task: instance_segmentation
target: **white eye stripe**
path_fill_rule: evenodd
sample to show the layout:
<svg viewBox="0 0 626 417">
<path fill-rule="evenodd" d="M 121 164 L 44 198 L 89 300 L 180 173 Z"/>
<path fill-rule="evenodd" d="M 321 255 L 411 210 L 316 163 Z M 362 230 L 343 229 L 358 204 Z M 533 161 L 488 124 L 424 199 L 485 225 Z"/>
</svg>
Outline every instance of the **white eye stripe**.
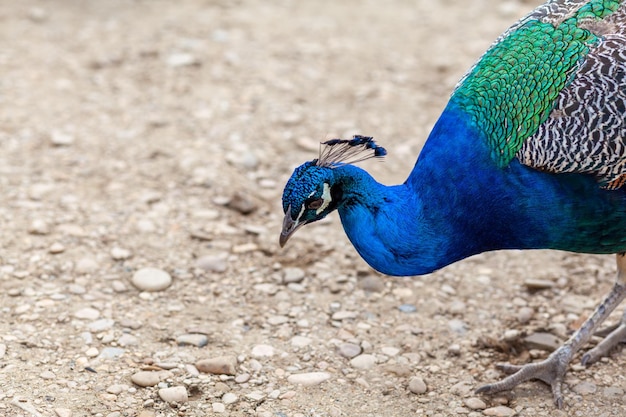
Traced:
<svg viewBox="0 0 626 417">
<path fill-rule="evenodd" d="M 332 199 L 330 191 L 330 187 L 328 183 L 324 183 L 323 186 L 324 188 L 322 196 L 322 205 L 316 210 L 316 214 L 318 215 L 322 212 L 329 206 L 332 201 Z"/>
</svg>

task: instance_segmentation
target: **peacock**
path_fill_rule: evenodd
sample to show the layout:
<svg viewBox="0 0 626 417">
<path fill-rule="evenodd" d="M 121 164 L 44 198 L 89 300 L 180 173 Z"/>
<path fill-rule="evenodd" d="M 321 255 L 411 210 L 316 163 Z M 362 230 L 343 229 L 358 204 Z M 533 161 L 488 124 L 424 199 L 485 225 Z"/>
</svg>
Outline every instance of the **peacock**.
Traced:
<svg viewBox="0 0 626 417">
<path fill-rule="evenodd" d="M 508 390 L 534 378 L 549 384 L 557 407 L 563 407 L 562 383 L 571 359 L 626 296 L 626 79 L 626 2 L 607 0 L 551 0 L 529 13 L 501 35 L 457 84 L 447 104 L 431 132 L 406 182 L 393 186 L 382 185 L 354 163 L 370 158 L 382 158 L 387 152 L 368 135 L 323 142 L 318 158 L 297 167 L 286 184 L 282 197 L 284 219 L 279 243 L 283 247 L 296 230 L 337 210 L 347 236 L 361 257 L 373 268 L 387 275 L 406 276 L 426 274 L 477 253 L 506 249 L 555 249 L 582 253 L 617 254 L 617 279 L 609 294 L 570 339 L 543 361 L 517 366 L 507 364 L 499 366 L 507 376 L 500 381 L 477 388 L 477 392 L 490 394 Z M 626 312 L 621 323 L 602 341 L 581 357 L 584 365 L 596 362 L 626 337 Z"/>
</svg>

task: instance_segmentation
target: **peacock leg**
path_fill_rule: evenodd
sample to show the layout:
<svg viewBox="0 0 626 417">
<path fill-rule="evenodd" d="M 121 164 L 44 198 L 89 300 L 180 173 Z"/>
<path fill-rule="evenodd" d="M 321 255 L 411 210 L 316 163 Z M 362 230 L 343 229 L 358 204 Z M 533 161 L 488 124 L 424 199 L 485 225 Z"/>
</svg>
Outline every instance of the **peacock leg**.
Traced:
<svg viewBox="0 0 626 417">
<path fill-rule="evenodd" d="M 579 329 L 559 348 L 543 361 L 517 366 L 508 364 L 498 365 L 501 370 L 510 375 L 500 381 L 479 387 L 476 392 L 491 394 L 511 389 L 523 382 L 533 379 L 538 379 L 551 386 L 554 400 L 558 408 L 563 408 L 562 384 L 568 366 L 574 355 L 590 338 L 598 327 L 622 301 L 626 296 L 626 258 L 625 253 L 618 253 L 617 258 L 617 279 L 611 291 Z M 583 361 L 589 364 L 589 359 L 596 358 L 595 354 L 593 357 Z"/>
<path fill-rule="evenodd" d="M 626 311 L 624 311 L 621 321 L 618 325 L 613 327 L 600 343 L 598 343 L 595 347 L 584 354 L 581 361 L 582 365 L 589 365 L 595 363 L 601 358 L 609 355 L 612 349 L 621 343 L 626 342 Z"/>
</svg>

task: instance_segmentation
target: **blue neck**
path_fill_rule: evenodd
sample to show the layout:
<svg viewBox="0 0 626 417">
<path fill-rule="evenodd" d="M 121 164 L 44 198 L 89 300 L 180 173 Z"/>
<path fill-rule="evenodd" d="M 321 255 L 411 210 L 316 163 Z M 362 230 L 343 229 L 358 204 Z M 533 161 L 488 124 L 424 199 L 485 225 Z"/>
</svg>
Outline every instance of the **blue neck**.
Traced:
<svg viewBox="0 0 626 417">
<path fill-rule="evenodd" d="M 497 167 L 491 158 L 485 142 L 464 113 L 450 103 L 434 128 L 405 184 L 389 187 L 379 184 L 363 170 L 350 165 L 334 169 L 337 180 L 342 183 L 343 199 L 338 208 L 345 231 L 358 252 L 373 268 L 390 275 L 418 275 L 428 273 L 466 257 L 489 250 L 506 249 L 553 248 L 575 251 L 602 253 L 591 233 L 597 233 L 598 227 L 626 227 L 626 214 L 624 210 L 624 193 L 614 194 L 601 190 L 593 178 L 580 175 L 552 175 L 527 168 L 514 160 L 504 169 Z M 609 245 L 612 252 L 617 246 L 626 248 L 626 242 L 620 237 Z M 581 193 L 588 196 L 595 204 L 582 204 Z"/>
</svg>

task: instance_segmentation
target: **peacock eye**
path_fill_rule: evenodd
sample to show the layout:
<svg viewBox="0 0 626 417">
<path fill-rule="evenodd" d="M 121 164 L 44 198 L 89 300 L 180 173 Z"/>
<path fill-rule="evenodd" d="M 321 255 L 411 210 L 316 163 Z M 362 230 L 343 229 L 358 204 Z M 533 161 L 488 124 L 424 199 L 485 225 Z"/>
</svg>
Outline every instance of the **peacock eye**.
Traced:
<svg viewBox="0 0 626 417">
<path fill-rule="evenodd" d="M 323 199 L 321 198 L 319 198 L 306 203 L 306 208 L 312 210 L 316 210 L 320 208 L 323 204 Z"/>
</svg>

